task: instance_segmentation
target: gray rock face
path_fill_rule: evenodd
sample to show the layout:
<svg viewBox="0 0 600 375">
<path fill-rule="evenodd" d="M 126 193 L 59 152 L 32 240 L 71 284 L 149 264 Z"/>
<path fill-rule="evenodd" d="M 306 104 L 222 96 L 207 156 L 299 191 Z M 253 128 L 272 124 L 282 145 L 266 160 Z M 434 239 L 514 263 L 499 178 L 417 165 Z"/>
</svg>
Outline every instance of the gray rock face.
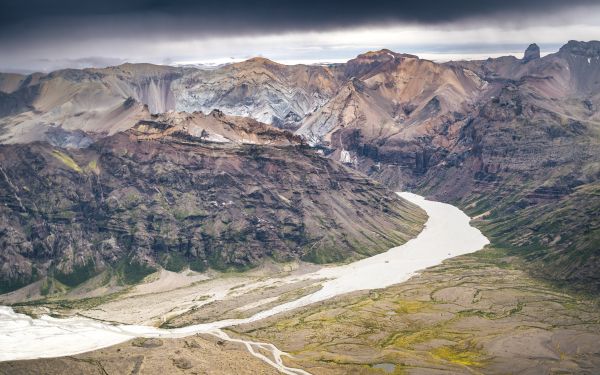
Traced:
<svg viewBox="0 0 600 375">
<path fill-rule="evenodd" d="M 525 63 L 540 58 L 540 49 L 538 45 L 534 43 L 529 45 L 524 54 L 523 61 Z"/>
</svg>

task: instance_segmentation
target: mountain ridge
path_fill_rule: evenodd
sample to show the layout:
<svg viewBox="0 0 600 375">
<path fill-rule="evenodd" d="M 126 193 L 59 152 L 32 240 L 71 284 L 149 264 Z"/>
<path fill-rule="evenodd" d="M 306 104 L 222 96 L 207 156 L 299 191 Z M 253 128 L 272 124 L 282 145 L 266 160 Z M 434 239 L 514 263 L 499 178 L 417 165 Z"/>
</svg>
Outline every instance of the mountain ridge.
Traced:
<svg viewBox="0 0 600 375">
<path fill-rule="evenodd" d="M 439 63 L 385 50 L 367 52 L 344 64 L 322 66 L 284 65 L 257 58 L 211 70 L 127 64 L 112 68 L 84 71 L 64 71 L 49 75 L 13 76 L 0 78 L 9 93 L 1 94 L 5 117 L 0 117 L 0 142 L 15 143 L 46 141 L 58 147 L 84 147 L 134 127 L 139 121 L 181 116 L 178 106 L 188 110 L 199 108 L 203 113 L 189 116 L 240 115 L 295 131 L 325 156 L 358 170 L 393 189 L 414 190 L 440 200 L 454 202 L 477 218 L 477 223 L 517 255 L 528 256 L 533 271 L 597 291 L 600 285 L 593 275 L 600 258 L 593 244 L 599 220 L 596 215 L 578 216 L 587 197 L 593 203 L 600 176 L 600 42 L 569 42 L 556 52 L 539 58 L 534 46 L 523 59 L 507 57 Z M 569 214 L 563 224 L 545 225 L 528 214 L 550 218 L 555 209 Z M 152 112 L 174 105 L 171 113 L 150 119 Z M 559 237 L 562 226 L 573 229 Z M 213 107 L 221 107 L 223 112 L 211 112 Z"/>
<path fill-rule="evenodd" d="M 41 279 L 46 287 L 31 298 L 65 292 L 102 273 L 107 277 L 107 285 L 119 289 L 136 282 L 159 267 L 178 272 L 188 267 L 194 270 L 243 270 L 257 265 L 269 258 L 280 261 L 303 260 L 316 263 L 336 262 L 368 256 L 405 242 L 418 233 L 426 217 L 422 211 L 361 174 L 318 154 L 305 146 L 299 137 L 251 119 L 230 116 L 214 110 L 211 114 L 167 113 L 140 120 L 126 130 L 90 141 L 85 147 L 68 149 L 37 141 L 29 144 L 0 145 L 0 249 L 0 290 L 5 293 Z"/>
</svg>

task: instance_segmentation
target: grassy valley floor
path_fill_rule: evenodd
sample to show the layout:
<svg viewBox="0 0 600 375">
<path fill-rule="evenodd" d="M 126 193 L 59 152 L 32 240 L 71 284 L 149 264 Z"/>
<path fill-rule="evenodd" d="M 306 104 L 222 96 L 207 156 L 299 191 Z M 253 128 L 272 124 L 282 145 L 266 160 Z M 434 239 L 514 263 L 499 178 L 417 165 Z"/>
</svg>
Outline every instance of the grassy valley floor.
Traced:
<svg viewBox="0 0 600 375">
<path fill-rule="evenodd" d="M 248 326 L 234 328 L 238 334 L 273 343 L 294 356 L 291 365 L 302 367 L 314 374 L 412 373 L 441 374 L 445 373 L 532 374 L 597 373 L 600 366 L 600 314 L 597 301 L 585 296 L 573 296 L 535 279 L 513 266 L 518 260 L 507 256 L 504 250 L 489 248 L 477 253 L 454 258 L 428 270 L 404 283 L 385 289 L 346 296 Z"/>
<path fill-rule="evenodd" d="M 401 284 L 381 290 L 355 293 L 313 305 L 249 325 L 233 327 L 231 335 L 272 343 L 294 357 L 285 361 L 288 366 L 301 367 L 314 374 L 507 374 L 543 374 L 596 373 L 600 365 L 600 314 L 597 300 L 585 295 L 573 295 L 533 278 L 519 268 L 519 259 L 511 257 L 502 249 L 488 248 L 479 252 L 450 259 Z M 243 347 L 206 336 L 181 339 L 162 340 L 159 346 L 137 340 L 93 352 L 65 358 L 0 363 L 0 374 L 36 373 L 57 374 L 67 368 L 77 373 L 126 374 L 134 373 L 145 374 L 246 374 L 273 374 L 273 369 L 247 353 Z"/>
</svg>

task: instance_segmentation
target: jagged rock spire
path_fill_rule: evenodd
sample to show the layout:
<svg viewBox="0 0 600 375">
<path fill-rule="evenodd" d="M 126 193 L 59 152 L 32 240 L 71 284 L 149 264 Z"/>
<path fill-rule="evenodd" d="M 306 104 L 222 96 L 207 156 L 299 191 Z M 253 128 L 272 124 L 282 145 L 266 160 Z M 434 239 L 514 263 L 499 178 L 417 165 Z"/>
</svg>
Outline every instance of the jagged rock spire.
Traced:
<svg viewBox="0 0 600 375">
<path fill-rule="evenodd" d="M 538 45 L 534 43 L 531 43 L 525 51 L 523 59 L 523 62 L 526 63 L 533 60 L 541 58 L 540 57 L 540 49 Z"/>
</svg>

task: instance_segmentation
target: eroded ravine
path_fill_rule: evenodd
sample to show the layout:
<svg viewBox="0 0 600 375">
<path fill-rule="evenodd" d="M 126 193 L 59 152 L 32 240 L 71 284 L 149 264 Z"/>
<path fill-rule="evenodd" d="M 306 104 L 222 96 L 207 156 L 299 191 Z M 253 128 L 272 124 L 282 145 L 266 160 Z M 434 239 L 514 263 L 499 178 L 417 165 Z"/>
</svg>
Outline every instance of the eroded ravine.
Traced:
<svg viewBox="0 0 600 375">
<path fill-rule="evenodd" d="M 457 208 L 447 204 L 430 201 L 412 193 L 398 193 L 401 197 L 418 205 L 426 211 L 429 217 L 424 229 L 417 237 L 398 247 L 393 248 L 384 253 L 342 266 L 328 267 L 300 276 L 304 279 L 325 280 L 319 290 L 295 300 L 275 306 L 244 319 L 229 319 L 172 329 L 164 329 L 139 325 L 115 325 L 80 317 L 61 319 L 43 316 L 38 319 L 15 313 L 10 307 L 0 307 L 0 361 L 56 357 L 81 353 L 117 344 L 138 337 L 178 338 L 201 333 L 212 335 L 224 340 L 244 344 L 251 354 L 286 374 L 308 374 L 304 370 L 286 367 L 281 356 L 288 355 L 271 344 L 248 341 L 229 337 L 222 328 L 253 322 L 343 294 L 361 290 L 383 288 L 405 281 L 418 271 L 436 265 L 448 258 L 477 251 L 490 242 L 479 230 L 470 226 L 470 218 Z M 264 355 L 265 350 L 272 358 Z"/>
</svg>

